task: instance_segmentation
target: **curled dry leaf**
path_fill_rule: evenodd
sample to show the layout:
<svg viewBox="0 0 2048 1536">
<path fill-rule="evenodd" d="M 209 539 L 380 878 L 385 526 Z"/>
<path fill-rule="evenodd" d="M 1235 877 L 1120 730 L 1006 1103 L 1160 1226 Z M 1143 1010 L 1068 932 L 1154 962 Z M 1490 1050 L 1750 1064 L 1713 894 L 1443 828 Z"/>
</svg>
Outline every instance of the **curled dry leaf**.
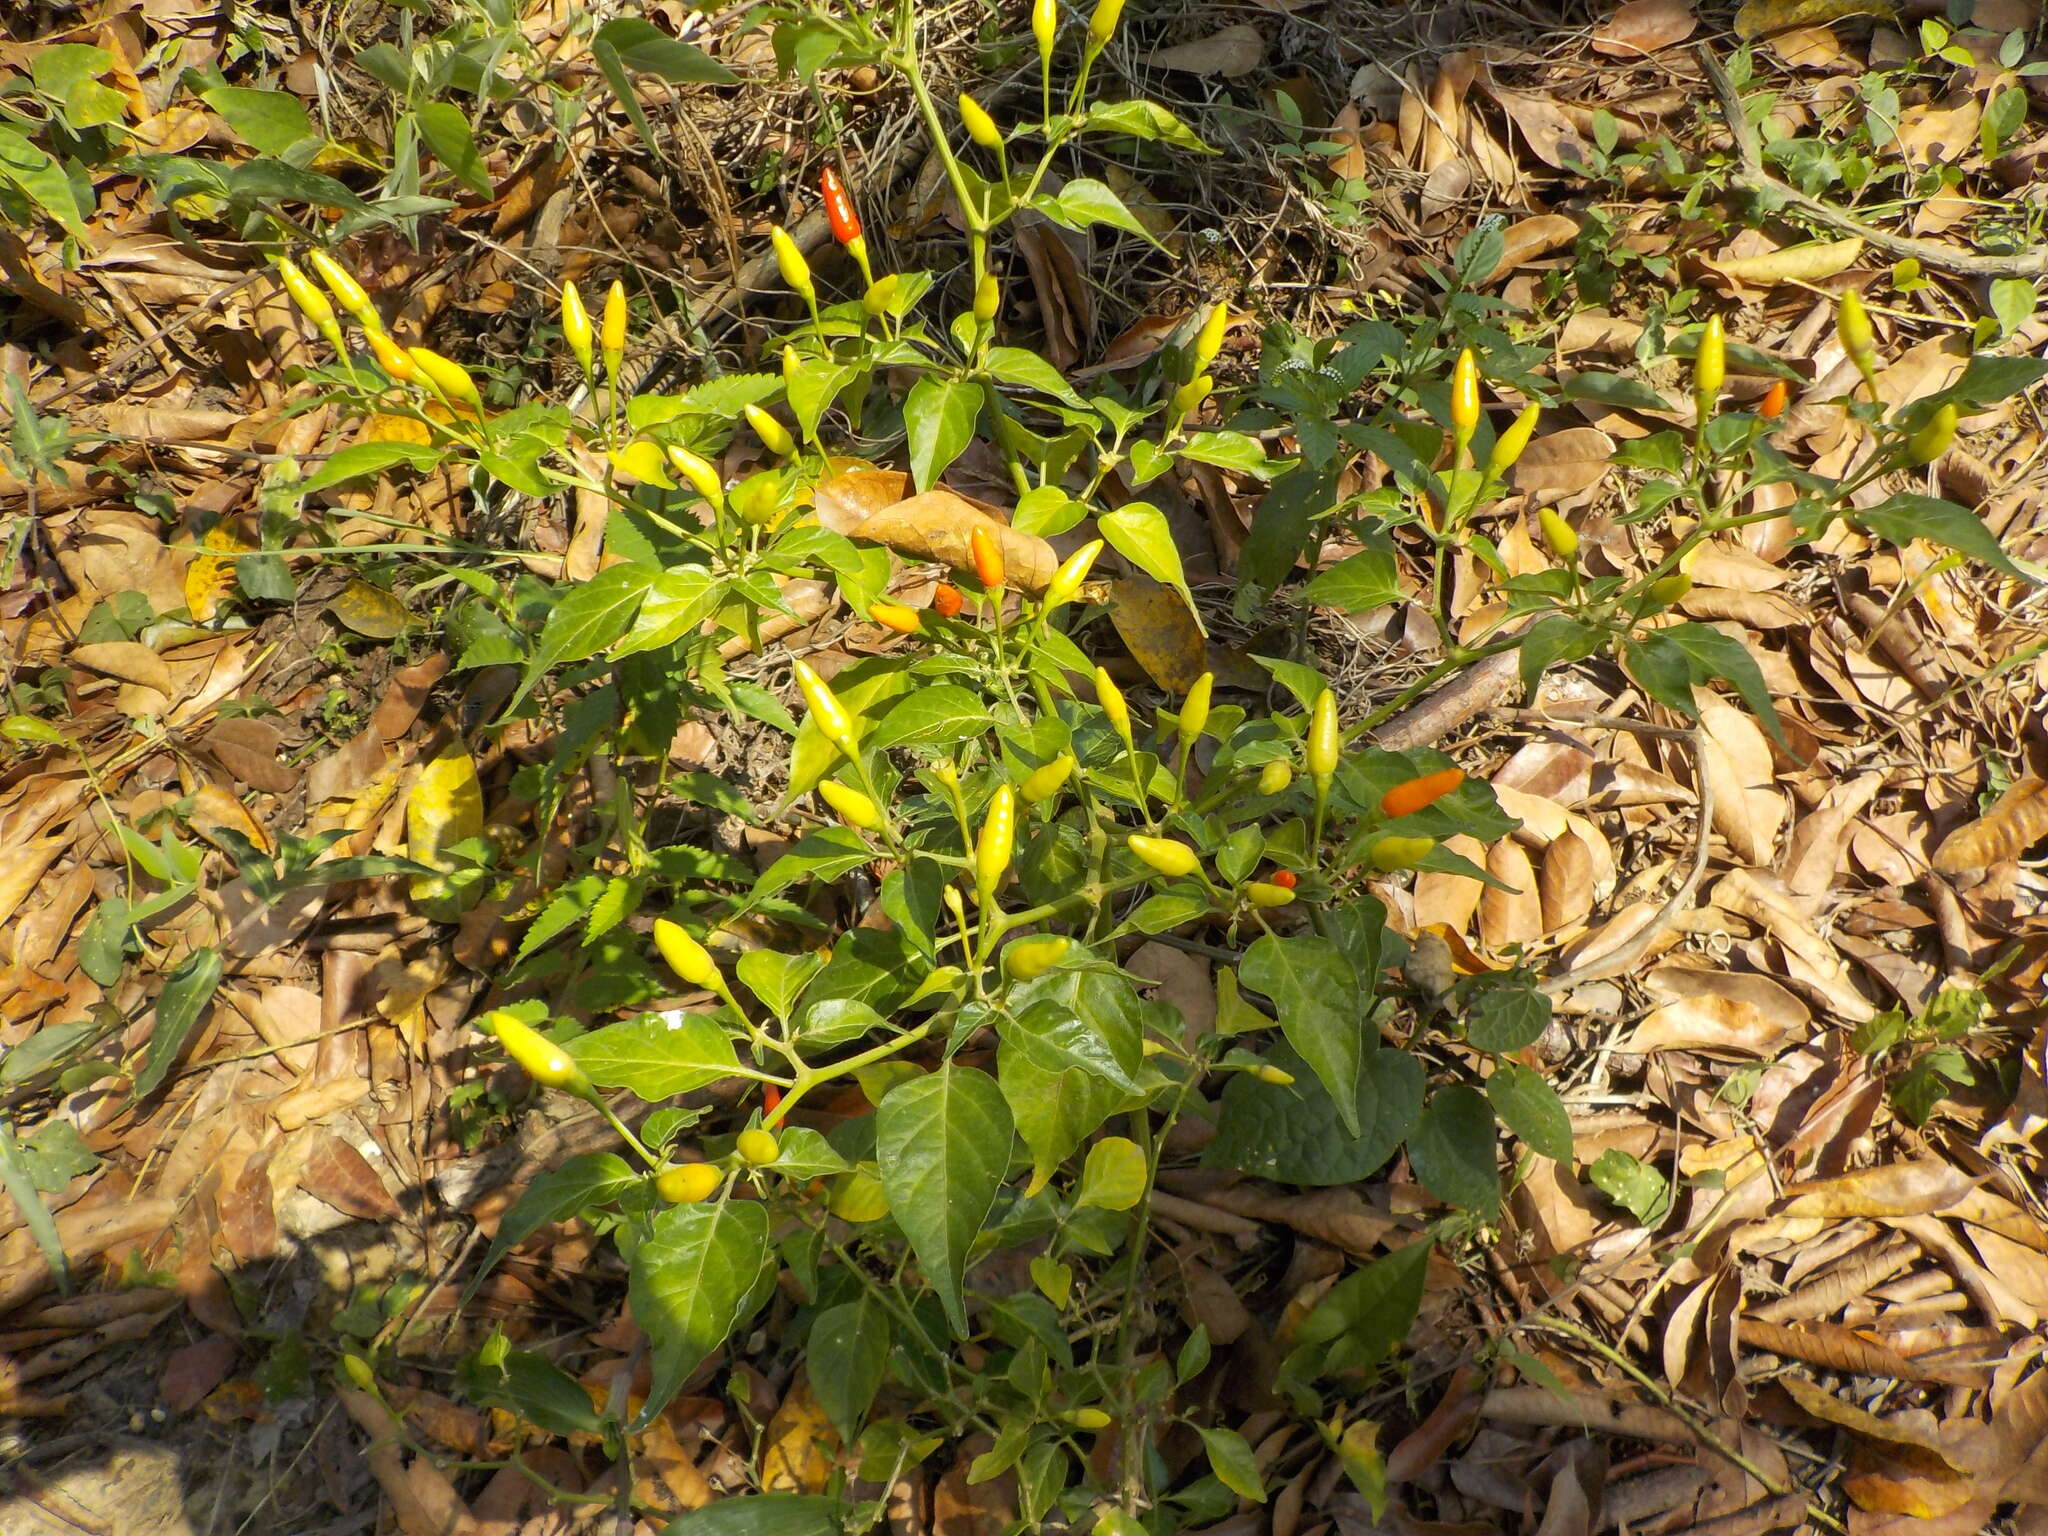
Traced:
<svg viewBox="0 0 2048 1536">
<path fill-rule="evenodd" d="M 1977 872 L 2004 861 L 2016 859 L 2035 844 L 2048 837 L 2048 782 L 2030 775 L 2011 785 L 1986 814 L 1950 833 L 1934 852 L 1934 867 L 1942 873 L 1954 875 Z"/>
<path fill-rule="evenodd" d="M 1034 595 L 1043 591 L 1059 562 L 1047 540 L 1010 528 L 956 493 L 939 488 L 908 498 L 871 515 L 850 532 L 853 538 L 887 545 L 909 559 L 936 561 L 959 570 L 971 569 L 970 535 L 978 527 L 1001 548 L 1009 584 Z"/>
<path fill-rule="evenodd" d="M 1774 1053 L 1787 1034 L 1781 1024 L 1745 998 L 1703 992 L 1657 1006 L 1636 1025 L 1622 1048 L 1631 1052 L 1645 1053 L 1662 1050 L 1690 1050 L 1766 1057 Z"/>
<path fill-rule="evenodd" d="M 1787 807 L 1784 798 L 1773 786 L 1774 770 L 1770 747 L 1761 729 L 1749 715 L 1717 696 L 1701 690 L 1696 692 L 1705 745 L 1701 767 L 1714 791 L 1713 822 L 1738 859 L 1750 865 L 1762 866 L 1770 864 Z"/>
<path fill-rule="evenodd" d="M 833 533 L 849 534 L 870 516 L 903 500 L 909 488 L 909 477 L 900 471 L 860 466 L 819 482 L 814 493 L 814 506 L 820 525 Z"/>
<path fill-rule="evenodd" d="M 1174 589 L 1145 578 L 1129 578 L 1109 583 L 1111 622 L 1135 658 L 1158 686 L 1176 698 L 1186 694 L 1207 668 L 1207 645 L 1192 612 Z"/>
<path fill-rule="evenodd" d="M 1785 283 L 1816 283 L 1849 269 L 1861 255 L 1864 242 L 1858 236 L 1842 240 L 1804 242 L 1759 255 L 1707 259 L 1704 265 L 1735 284 L 1766 288 Z"/>
<path fill-rule="evenodd" d="M 1230 26 L 1206 38 L 1158 50 L 1151 54 L 1147 62 L 1155 68 L 1236 79 L 1258 68 L 1264 57 L 1266 45 L 1263 36 L 1257 27 L 1247 23 Z"/>
<path fill-rule="evenodd" d="M 1417 876 L 1412 893 L 1414 922 L 1418 928 L 1440 927 L 1450 933 L 1463 935 L 1479 905 L 1484 886 L 1480 881 L 1469 876 L 1425 870 Z M 1445 849 L 1482 866 L 1487 862 L 1487 851 L 1478 841 L 1464 833 L 1445 840 Z"/>
<path fill-rule="evenodd" d="M 1497 955 L 1516 945 L 1530 945 L 1543 936 L 1546 930 L 1543 907 L 1536 874 L 1527 852 L 1511 839 L 1504 839 L 1494 845 L 1485 858 L 1488 872 L 1510 889 L 1487 886 L 1479 901 L 1479 929 L 1483 947 Z"/>
<path fill-rule="evenodd" d="M 1538 437 L 1530 443 L 1511 473 L 1515 489 L 1542 502 L 1555 501 L 1584 492 L 1599 483 L 1612 469 L 1615 439 L 1593 427 L 1576 427 Z"/>
<path fill-rule="evenodd" d="M 1503 254 L 1487 281 L 1498 282 L 1521 265 L 1575 244 L 1581 229 L 1580 221 L 1564 214 L 1550 213 L 1523 218 L 1503 232 Z"/>
<path fill-rule="evenodd" d="M 1596 29 L 1591 43 L 1595 51 L 1614 57 L 1631 58 L 1642 56 L 1683 41 L 1695 31 L 1697 21 L 1687 0 L 1629 0 Z"/>
</svg>

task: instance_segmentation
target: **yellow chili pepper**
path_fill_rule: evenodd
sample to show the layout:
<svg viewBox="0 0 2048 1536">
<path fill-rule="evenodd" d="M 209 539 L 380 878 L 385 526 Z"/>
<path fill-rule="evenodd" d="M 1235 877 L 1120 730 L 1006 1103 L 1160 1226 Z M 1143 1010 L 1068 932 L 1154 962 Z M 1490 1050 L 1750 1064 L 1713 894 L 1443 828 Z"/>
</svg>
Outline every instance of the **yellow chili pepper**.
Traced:
<svg viewBox="0 0 2048 1536">
<path fill-rule="evenodd" d="M 794 346 L 785 344 L 781 353 L 781 368 L 786 390 L 794 385 L 803 372 L 803 359 Z"/>
<path fill-rule="evenodd" d="M 1001 291 L 999 281 L 993 273 L 984 273 L 977 283 L 972 308 L 975 319 L 985 324 L 991 323 L 999 312 L 1001 300 Z"/>
<path fill-rule="evenodd" d="M 1197 680 L 1184 699 L 1177 727 L 1177 735 L 1184 749 L 1202 734 L 1210 712 L 1215 679 L 1213 673 L 1205 672 Z"/>
<path fill-rule="evenodd" d="M 1574 561 L 1579 545 L 1579 536 L 1568 521 L 1553 508 L 1544 507 L 1538 513 L 1539 527 L 1546 543 L 1557 558 L 1568 565 Z"/>
<path fill-rule="evenodd" d="M 1682 598 L 1692 589 L 1692 579 L 1688 574 L 1678 573 L 1663 577 L 1649 584 L 1646 593 L 1650 605 L 1649 612 L 1656 612 L 1667 608 Z"/>
<path fill-rule="evenodd" d="M 1113 1421 L 1108 1413 L 1096 1408 L 1080 1408 L 1067 1411 L 1062 1416 L 1065 1421 L 1077 1428 L 1086 1431 L 1098 1431 L 1109 1427 Z"/>
<path fill-rule="evenodd" d="M 771 226 L 771 242 L 779 270 L 786 285 L 811 302 L 815 302 L 815 287 L 808 263 L 800 247 L 781 225 Z"/>
<path fill-rule="evenodd" d="M 1305 753 L 1306 765 L 1311 776 L 1319 781 L 1327 781 L 1333 776 L 1338 766 L 1341 749 L 1341 737 L 1335 693 L 1326 688 L 1313 703 Z"/>
<path fill-rule="evenodd" d="M 496 1010 L 482 1021 L 497 1038 L 511 1060 L 537 1083 L 587 1097 L 595 1093 L 594 1088 L 584 1071 L 564 1049 L 506 1010 Z"/>
<path fill-rule="evenodd" d="M 1105 546 L 1104 540 L 1096 539 L 1076 551 L 1059 566 L 1047 586 L 1043 601 L 1048 610 L 1060 607 L 1074 599 Z"/>
<path fill-rule="evenodd" d="M 796 451 L 796 444 L 792 434 L 779 420 L 759 404 L 750 402 L 743 407 L 743 414 L 759 439 L 768 450 L 780 457 L 788 457 Z"/>
<path fill-rule="evenodd" d="M 775 1162 L 780 1154 L 779 1142 L 773 1133 L 761 1128 L 751 1128 L 740 1133 L 736 1140 L 735 1150 L 743 1161 L 754 1166 L 764 1166 Z"/>
<path fill-rule="evenodd" d="M 1195 413 L 1213 390 L 1215 381 L 1208 374 L 1203 374 L 1176 388 L 1170 400 L 1170 412 L 1175 419 L 1182 419 Z"/>
<path fill-rule="evenodd" d="M 1229 305 L 1220 303 L 1211 308 L 1197 334 L 1191 350 L 1191 375 L 1201 376 L 1219 354 L 1229 326 L 1230 318 Z"/>
<path fill-rule="evenodd" d="M 716 468 L 700 455 L 682 446 L 671 444 L 665 447 L 666 458 L 679 476 L 715 507 L 722 506 L 725 498 L 722 478 Z"/>
<path fill-rule="evenodd" d="M 809 662 L 799 659 L 794 663 L 793 670 L 801 694 L 811 715 L 825 739 L 850 756 L 854 754 L 858 738 L 855 721 Z"/>
<path fill-rule="evenodd" d="M 974 870 L 978 889 L 985 898 L 992 893 L 1009 867 L 1014 847 L 1015 823 L 1015 793 L 1007 783 L 996 788 L 977 839 L 974 857 Z"/>
<path fill-rule="evenodd" d="M 626 340 L 628 313 L 627 296 L 622 280 L 614 280 L 608 290 L 600 322 L 599 343 L 608 376 L 616 387 L 620 377 Z"/>
<path fill-rule="evenodd" d="M 669 465 L 660 445 L 649 439 L 639 437 L 610 452 L 609 459 L 614 468 L 635 480 L 669 489 L 674 483 L 669 474 Z"/>
<path fill-rule="evenodd" d="M 291 260 L 280 257 L 276 263 L 281 280 L 294 303 L 325 336 L 331 331 L 338 332 L 334 308 L 327 295 Z"/>
<path fill-rule="evenodd" d="M 1003 135 L 991 115 L 970 95 L 964 92 L 959 95 L 957 104 L 963 127 L 970 140 L 981 147 L 991 150 L 999 149 L 1003 142 Z"/>
<path fill-rule="evenodd" d="M 1288 905 L 1295 900 L 1295 891 L 1286 887 L 1265 882 L 1250 882 L 1245 887 L 1246 896 L 1253 906 L 1261 908 L 1274 908 Z"/>
<path fill-rule="evenodd" d="M 1846 354 L 1862 368 L 1866 359 L 1874 363 L 1876 344 L 1875 332 L 1860 294 L 1853 289 L 1844 291 L 1839 301 L 1837 319 L 1837 334 Z"/>
<path fill-rule="evenodd" d="M 1184 877 L 1195 873 L 1199 867 L 1199 857 L 1195 850 L 1176 840 L 1134 834 L 1127 837 L 1127 846 L 1140 860 L 1159 873 L 1171 877 Z"/>
<path fill-rule="evenodd" d="M 352 1353 L 345 1353 L 341 1359 L 341 1368 L 344 1375 L 357 1390 L 365 1392 L 375 1391 L 376 1382 L 374 1370 L 362 1356 Z"/>
<path fill-rule="evenodd" d="M 1019 788 L 1020 797 L 1027 805 L 1036 805 L 1057 795 L 1064 786 L 1076 766 L 1076 759 L 1072 754 L 1063 752 L 1047 763 L 1032 771 L 1022 782 Z"/>
<path fill-rule="evenodd" d="M 1541 414 L 1541 406 L 1532 403 L 1519 413 L 1514 422 L 1497 437 L 1486 467 L 1486 475 L 1489 480 L 1502 479 L 1519 459 L 1528 446 Z"/>
<path fill-rule="evenodd" d="M 881 825 L 883 819 L 881 811 L 869 796 L 855 788 L 832 780 L 824 780 L 817 785 L 817 792 L 847 824 L 862 830 L 871 830 Z"/>
<path fill-rule="evenodd" d="M 1436 843 L 1434 838 L 1417 836 L 1390 836 L 1379 839 L 1372 847 L 1368 857 L 1373 868 L 1383 872 L 1392 872 L 1413 867 L 1434 850 Z"/>
<path fill-rule="evenodd" d="M 560 315 L 564 338 L 586 376 L 595 377 L 594 325 L 574 281 L 564 281 L 560 297 Z"/>
<path fill-rule="evenodd" d="M 922 627 L 922 619 L 918 611 L 904 605 L 884 602 L 876 602 L 868 607 L 868 617 L 874 622 L 894 631 L 907 635 L 918 633 Z"/>
<path fill-rule="evenodd" d="M 1006 570 L 1002 550 L 997 540 L 982 527 L 976 526 L 970 531 L 969 548 L 973 571 L 983 586 L 992 592 L 1000 590 L 1005 584 Z"/>
<path fill-rule="evenodd" d="M 1089 22 L 1088 39 L 1091 51 L 1099 51 L 1106 46 L 1114 34 L 1126 0 L 1098 0 Z"/>
<path fill-rule="evenodd" d="M 309 262 L 336 302 L 368 332 L 374 333 L 382 330 L 382 319 L 367 292 L 353 274 L 325 250 L 313 250 L 308 257 Z"/>
<path fill-rule="evenodd" d="M 1907 440 L 1906 451 L 1907 462 L 1915 466 L 1928 465 L 1941 458 L 1955 439 L 1959 415 L 1958 407 L 1953 403 L 1945 403 Z"/>
<path fill-rule="evenodd" d="M 1058 26 L 1058 0 L 1034 0 L 1031 15 L 1031 25 L 1043 67 L 1048 66 L 1054 50 Z"/>
<path fill-rule="evenodd" d="M 680 925 L 666 918 L 658 918 L 652 927 L 657 949 L 665 961 L 681 980 L 693 987 L 723 992 L 724 981 L 710 952 Z"/>
<path fill-rule="evenodd" d="M 656 1193 L 665 1201 L 672 1204 L 696 1204 L 708 1199 L 722 1184 L 723 1176 L 714 1165 L 707 1163 L 689 1163 L 666 1167 L 655 1179 Z"/>
<path fill-rule="evenodd" d="M 1277 1086 L 1289 1086 L 1295 1081 L 1293 1075 L 1271 1064 L 1262 1064 L 1253 1070 L 1252 1075 L 1259 1081 Z"/>
<path fill-rule="evenodd" d="M 1266 763 L 1260 773 L 1256 787 L 1261 794 L 1276 795 L 1285 791 L 1292 782 L 1293 772 L 1289 764 L 1281 759 Z"/>
<path fill-rule="evenodd" d="M 404 383 L 412 379 L 418 370 L 406 350 L 381 331 L 368 332 L 367 340 L 373 355 L 384 372 L 396 382 Z"/>
<path fill-rule="evenodd" d="M 1699 338 L 1694 365 L 1694 394 L 1699 417 L 1703 420 L 1712 414 L 1721 393 L 1726 378 L 1726 350 L 1725 327 L 1721 316 L 1717 314 L 1708 319 Z"/>
<path fill-rule="evenodd" d="M 1454 443 L 1454 465 L 1464 458 L 1480 421 L 1481 411 L 1479 371 L 1472 349 L 1463 349 L 1455 362 L 1451 387 L 1450 414 Z"/>
<path fill-rule="evenodd" d="M 472 376 L 460 365 L 432 350 L 421 346 L 414 346 L 407 349 L 421 377 L 450 403 L 467 409 L 478 416 L 482 414 L 482 400 Z"/>
<path fill-rule="evenodd" d="M 1129 706 L 1121 691 L 1104 668 L 1099 665 L 1095 670 L 1093 680 L 1098 703 L 1108 717 L 1113 728 L 1128 746 L 1132 740 Z"/>
<path fill-rule="evenodd" d="M 1053 967 L 1072 947 L 1072 940 L 1064 936 L 1041 936 L 1017 940 L 1007 945 L 1002 952 L 1003 971 L 1013 981 L 1029 981 L 1042 975 Z"/>
</svg>

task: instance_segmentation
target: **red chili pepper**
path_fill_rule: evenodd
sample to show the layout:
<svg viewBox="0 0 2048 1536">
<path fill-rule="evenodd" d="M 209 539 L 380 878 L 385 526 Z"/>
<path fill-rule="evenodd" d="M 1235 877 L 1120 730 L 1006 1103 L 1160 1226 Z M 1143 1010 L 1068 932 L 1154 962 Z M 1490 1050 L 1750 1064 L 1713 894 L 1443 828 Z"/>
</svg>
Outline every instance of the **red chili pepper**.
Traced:
<svg viewBox="0 0 2048 1536">
<path fill-rule="evenodd" d="M 1005 564 L 1001 550 L 995 539 L 983 528 L 975 527 L 970 534 L 970 552 L 974 573 L 983 586 L 992 591 L 1002 588 L 1005 580 Z"/>
<path fill-rule="evenodd" d="M 952 619 L 961 612 L 964 602 L 964 596 L 958 588 L 949 583 L 937 583 L 932 595 L 931 608 L 943 618 Z"/>
<path fill-rule="evenodd" d="M 862 225 L 855 207 L 842 179 L 834 167 L 827 165 L 821 173 L 820 184 L 832 234 L 841 245 L 850 245 L 862 237 Z"/>
<path fill-rule="evenodd" d="M 779 1107 L 783 1096 L 782 1090 L 778 1087 L 771 1084 L 764 1087 L 763 1094 L 763 1105 L 764 1113 L 771 1114 Z"/>
<path fill-rule="evenodd" d="M 1772 384 L 1757 406 L 1757 414 L 1766 420 L 1774 420 L 1783 414 L 1789 399 L 1789 389 L 1785 381 L 1779 380 Z"/>
<path fill-rule="evenodd" d="M 1397 785 L 1385 793 L 1380 803 L 1381 812 L 1389 818 L 1399 818 L 1418 812 L 1459 787 L 1466 777 L 1461 769 L 1449 768 L 1421 776 Z"/>
<path fill-rule="evenodd" d="M 1298 875 L 1291 870 L 1279 869 L 1274 871 L 1268 876 L 1267 883 L 1289 890 L 1295 889 L 1298 884 Z"/>
</svg>

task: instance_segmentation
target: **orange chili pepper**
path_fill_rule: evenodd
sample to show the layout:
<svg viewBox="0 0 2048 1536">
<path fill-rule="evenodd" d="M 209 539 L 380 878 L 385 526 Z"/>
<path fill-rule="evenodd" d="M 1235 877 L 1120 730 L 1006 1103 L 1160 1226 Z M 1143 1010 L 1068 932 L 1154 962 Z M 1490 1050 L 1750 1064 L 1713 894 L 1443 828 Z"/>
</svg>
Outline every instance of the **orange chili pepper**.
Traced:
<svg viewBox="0 0 2048 1536">
<path fill-rule="evenodd" d="M 1298 884 L 1298 875 L 1291 870 L 1279 869 L 1274 871 L 1269 875 L 1267 883 L 1289 890 L 1295 889 Z"/>
<path fill-rule="evenodd" d="M 1458 788 L 1467 778 L 1461 769 L 1449 768 L 1421 776 L 1397 785 L 1385 793 L 1380 802 L 1380 811 L 1390 818 L 1399 818 L 1418 812 Z"/>
<path fill-rule="evenodd" d="M 1767 420 L 1775 420 L 1783 414 L 1789 401 L 1789 389 L 1786 381 L 1780 380 L 1773 383 L 1757 405 L 1757 414 Z"/>
<path fill-rule="evenodd" d="M 921 617 L 916 610 L 900 604 L 878 602 L 868 607 L 868 616 L 874 622 L 902 634 L 916 634 L 921 628 Z"/>
<path fill-rule="evenodd" d="M 842 179 L 834 167 L 827 165 L 821 172 L 820 185 L 832 234 L 839 244 L 845 247 L 862 238 L 862 226 L 856 208 Z"/>
<path fill-rule="evenodd" d="M 976 527 L 970 533 L 970 552 L 974 573 L 983 586 L 992 591 L 1002 589 L 1005 579 L 1005 566 L 1001 550 L 996 542 L 984 528 Z"/>
<path fill-rule="evenodd" d="M 931 608 L 943 618 L 951 619 L 959 614 L 964 604 L 964 596 L 958 588 L 949 583 L 942 582 L 937 584 L 932 595 Z"/>
</svg>

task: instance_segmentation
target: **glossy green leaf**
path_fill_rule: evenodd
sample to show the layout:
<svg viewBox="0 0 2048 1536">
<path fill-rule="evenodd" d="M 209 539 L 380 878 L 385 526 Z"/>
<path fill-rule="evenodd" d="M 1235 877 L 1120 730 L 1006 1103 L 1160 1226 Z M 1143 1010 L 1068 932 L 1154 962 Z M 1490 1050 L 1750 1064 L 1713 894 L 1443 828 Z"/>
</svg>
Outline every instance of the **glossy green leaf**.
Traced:
<svg viewBox="0 0 2048 1536">
<path fill-rule="evenodd" d="M 1432 1243 L 1425 1239 L 1412 1242 L 1346 1276 L 1330 1289 L 1302 1323 L 1296 1337 L 1302 1352 L 1321 1356 L 1313 1362 L 1319 1375 L 1337 1371 L 1368 1371 L 1387 1358 L 1406 1337 L 1419 1310 Z"/>
<path fill-rule="evenodd" d="M 733 84 L 738 77 L 695 46 L 674 37 L 639 17 L 622 17 L 608 22 L 598 30 L 594 40 L 614 50 L 623 66 L 638 73 L 654 74 L 671 83 Z"/>
<path fill-rule="evenodd" d="M 599 1087 L 627 1089 L 643 1100 L 654 1103 L 705 1087 L 732 1074 L 738 1063 L 730 1037 L 707 1013 L 673 1009 L 591 1031 L 568 1043 L 568 1052 Z"/>
<path fill-rule="evenodd" d="M 1074 1202 L 1077 1209 L 1093 1207 L 1113 1211 L 1129 1210 L 1143 1198 L 1148 1186 L 1146 1158 L 1135 1142 L 1124 1136 L 1104 1137 L 1090 1147 Z"/>
<path fill-rule="evenodd" d="M 1597 1188 L 1633 1215 L 1641 1225 L 1653 1226 L 1670 1210 L 1670 1192 L 1665 1178 L 1657 1170 L 1619 1148 L 1609 1148 L 1586 1169 L 1587 1176 Z"/>
<path fill-rule="evenodd" d="M 768 1208 L 758 1201 L 723 1200 L 713 1203 L 668 1207 L 653 1215 L 650 1234 L 635 1248 L 630 1264 L 629 1299 L 635 1321 L 649 1338 L 652 1374 L 647 1399 L 632 1428 L 641 1430 L 665 1407 L 692 1371 L 724 1343 L 742 1319 L 742 1305 L 752 1297 L 770 1251 Z"/>
<path fill-rule="evenodd" d="M 201 93 L 201 99 L 226 122 L 229 128 L 258 152 L 270 156 L 284 156 L 309 139 L 317 142 L 321 138 L 301 100 L 290 92 L 230 86 L 221 86 Z"/>
<path fill-rule="evenodd" d="M 1854 511 L 1853 520 L 1859 525 L 1900 547 L 1920 538 L 1960 552 L 2011 575 L 2039 581 L 2041 575 L 2021 570 L 1977 515 L 1964 506 L 1918 493 L 1900 492 L 1874 507 Z"/>
<path fill-rule="evenodd" d="M 1354 968 L 1334 944 L 1324 938 L 1308 936 L 1284 938 L 1268 933 L 1253 943 L 1240 968 L 1240 981 L 1271 999 L 1285 1038 L 1315 1072 L 1329 1094 L 1346 1134 L 1355 1138 L 1363 1133 L 1358 1111 L 1358 1080 L 1365 1047 L 1365 1003 Z"/>
<path fill-rule="evenodd" d="M 1116 510 L 1098 515 L 1097 528 L 1111 547 L 1152 578 L 1177 590 L 1193 612 L 1193 599 L 1187 585 L 1182 562 L 1165 515 L 1156 508 L 1144 502 L 1131 502 Z"/>
<path fill-rule="evenodd" d="M 1408 1156 L 1418 1178 L 1431 1194 L 1453 1206 L 1490 1213 L 1499 1205 L 1496 1128 L 1493 1111 L 1486 1098 L 1476 1089 L 1460 1084 L 1439 1089 L 1425 1107 L 1420 1121 L 1408 1141 Z"/>
<path fill-rule="evenodd" d="M 1500 1062 L 1488 1080 L 1486 1092 L 1499 1119 L 1533 1151 L 1556 1162 L 1568 1164 L 1573 1156 L 1573 1141 L 1569 1117 L 1554 1088 L 1539 1073 L 1513 1062 Z"/>
<path fill-rule="evenodd" d="M 917 490 L 929 491 L 970 443 L 981 405 L 981 386 L 970 381 L 944 379 L 928 373 L 913 383 L 905 399 L 903 417 L 908 437 L 910 466 Z"/>
<path fill-rule="evenodd" d="M 994 1079 L 976 1070 L 949 1064 L 930 1074 L 896 1086 L 883 1100 L 876 1117 L 876 1153 L 881 1182 L 892 1214 L 915 1252 L 957 1336 L 967 1336 L 963 1285 L 968 1249 L 987 1217 L 1008 1166 L 1014 1130 L 1012 1113 Z"/>
<path fill-rule="evenodd" d="M 1303 588 L 1300 598 L 1305 602 L 1347 613 L 1358 613 L 1402 600 L 1404 595 L 1398 582 L 1396 561 L 1389 551 L 1367 548 L 1325 569 Z"/>
</svg>

